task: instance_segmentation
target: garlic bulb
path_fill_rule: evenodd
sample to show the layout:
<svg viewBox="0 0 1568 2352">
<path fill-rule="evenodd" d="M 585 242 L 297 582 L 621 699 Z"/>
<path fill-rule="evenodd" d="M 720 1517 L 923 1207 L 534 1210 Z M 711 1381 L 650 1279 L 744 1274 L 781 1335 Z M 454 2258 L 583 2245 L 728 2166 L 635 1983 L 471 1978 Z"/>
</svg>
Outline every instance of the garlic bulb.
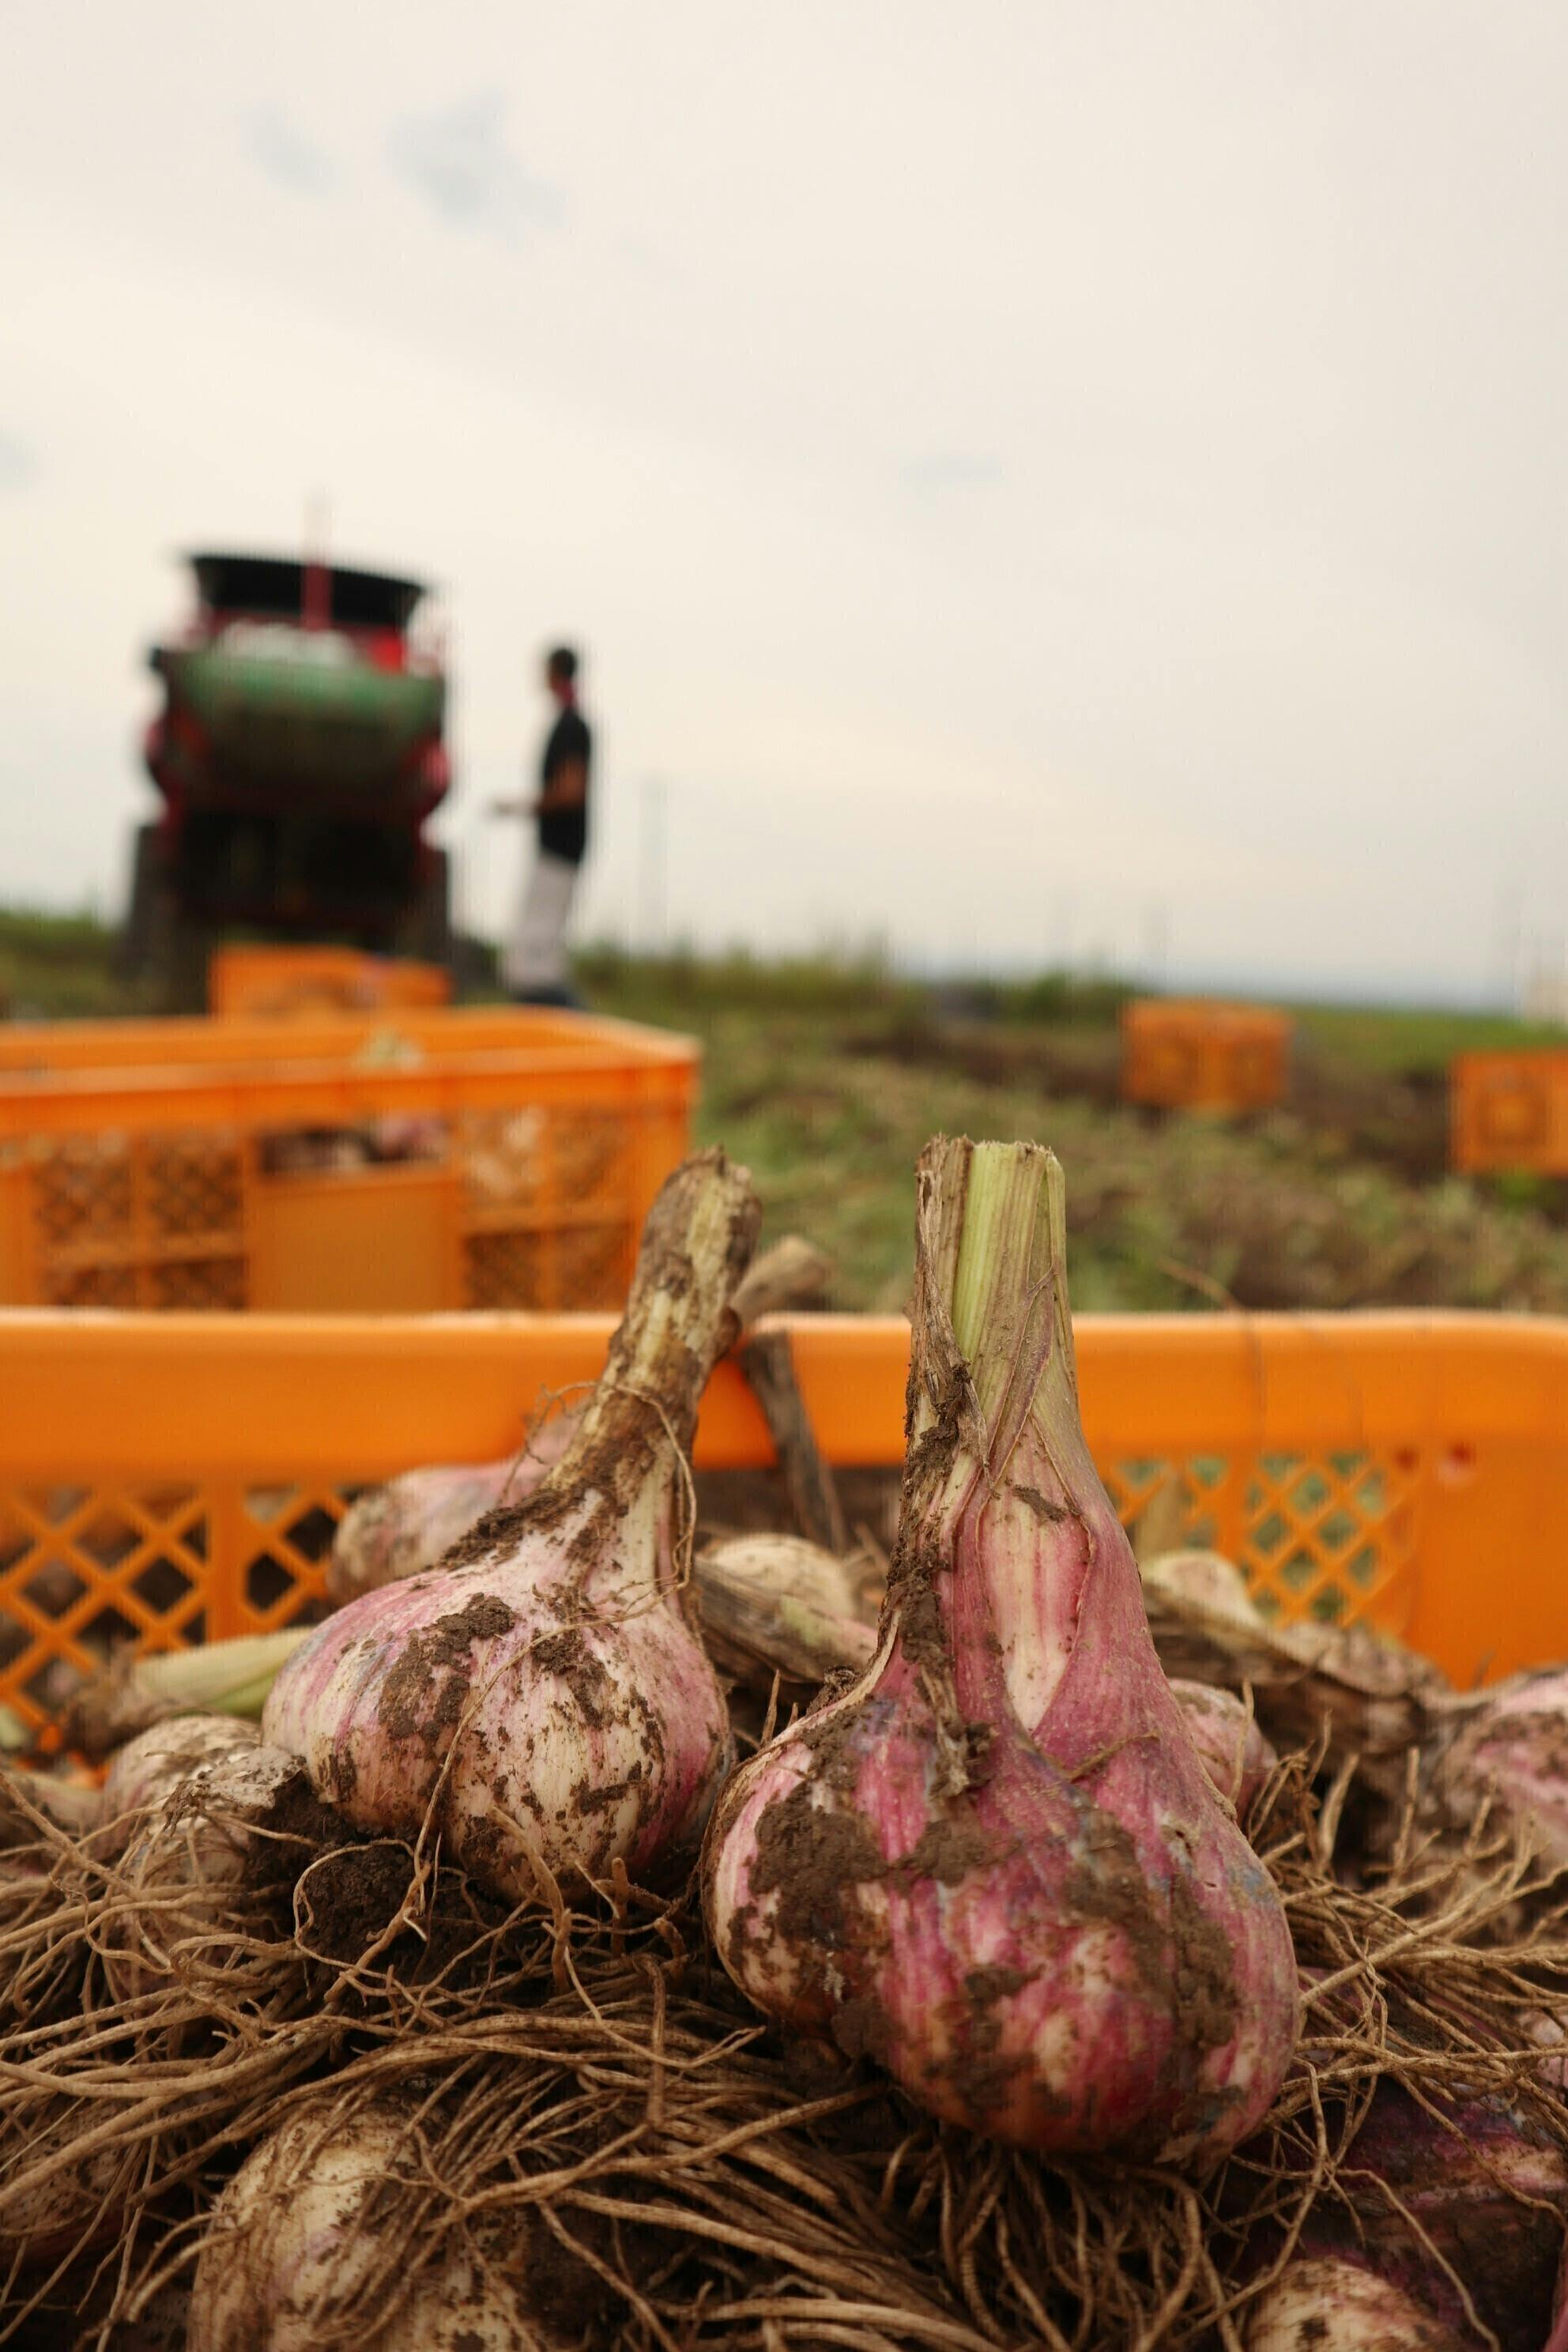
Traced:
<svg viewBox="0 0 1568 2352">
<path fill-rule="evenodd" d="M 50 2105 L 41 2124 L 36 2102 L 26 2104 L 25 2125 L 17 2126 L 11 2115 L 0 2111 L 0 2262 L 38 2264 L 56 2262 L 115 2240 L 123 2228 L 126 2206 L 139 2185 L 140 2150 L 102 2133 L 91 2105 L 63 2092 Z"/>
<path fill-rule="evenodd" d="M 754 1246 L 760 1213 L 749 1176 L 715 1150 L 690 1160 L 668 1181 L 649 1213 L 626 1318 L 611 1342 L 607 1367 L 564 1456 L 532 1496 L 482 1520 L 437 1570 L 365 1594 L 323 1623 L 281 1669 L 263 1712 L 264 1738 L 305 1759 L 314 1788 L 358 1827 L 416 1837 L 428 1821 L 441 1831 L 447 1853 L 492 1890 L 520 1897 L 547 1880 L 594 1878 L 620 1860 L 637 1875 L 697 1839 L 728 1749 L 728 1724 L 716 1676 L 689 1619 L 682 1572 L 691 1525 L 689 1454 L 700 1395 L 713 1364 L 733 1335 L 731 1297 Z"/>
<path fill-rule="evenodd" d="M 1278 2088 L 1296 2042 L 1295 1956 L 1277 1892 L 1213 1789 L 1152 1646 L 1135 1560 L 1080 1434 L 1065 1273 L 1061 1170 L 1044 1149 L 942 1140 L 927 1148 L 919 1171 L 916 1286 L 900 1521 L 876 1658 L 843 1696 L 799 1722 L 736 1772 L 717 1802 L 703 1855 L 706 1916 L 724 1965 L 758 2006 L 855 2055 L 870 2054 L 935 2115 L 1050 2153 L 1121 2149 L 1210 2160 L 1258 2125 Z"/>
<path fill-rule="evenodd" d="M 1243 1820 L 1279 1760 L 1275 1748 L 1257 1725 L 1249 1708 L 1233 1693 L 1210 1684 L 1172 1677 L 1169 1685 L 1182 1708 L 1189 1735 L 1215 1789 L 1233 1807 Z"/>
<path fill-rule="evenodd" d="M 1553 1864 L 1568 1863 L 1568 1667 L 1554 1667 L 1515 1676 L 1468 1704 L 1440 1769 L 1439 1784 L 1457 1824 L 1468 1827 L 1484 1798 L 1489 1798 L 1510 1823 Z"/>
<path fill-rule="evenodd" d="M 446 2244 L 393 2287 L 387 2271 L 407 2273 L 410 2221 L 417 2230 L 419 2154 L 412 2111 L 387 2098 L 337 2115 L 300 2107 L 253 2151 L 219 2198 L 195 2267 L 189 2321 L 190 2352 L 318 2352 L 323 2341 L 353 2343 L 360 2352 L 549 2352 L 562 2341 L 531 2319 L 516 2284 L 489 2248 L 453 2229 Z M 366 2297 L 396 2305 L 388 2318 L 365 2324 Z"/>
<path fill-rule="evenodd" d="M 1240 1570 L 1222 1554 L 1204 1549 L 1161 1553 L 1142 1565 L 1142 1573 L 1144 1584 L 1201 1612 L 1208 1612 L 1235 1622 L 1238 1627 L 1262 1627 L 1266 1622 Z"/>
<path fill-rule="evenodd" d="M 127 1899 L 102 1932 L 105 1973 L 112 1999 L 121 2004 L 169 1988 L 198 1969 L 207 1982 L 233 1961 L 235 1940 L 267 1929 L 270 1912 L 303 1867 L 310 1843 L 332 1832 L 331 1819 L 314 1798 L 300 1759 L 252 1738 L 196 1764 L 142 1814 L 120 1860 L 116 1881 Z"/>
<path fill-rule="evenodd" d="M 334 1606 L 342 1606 L 362 1593 L 433 1567 L 489 1511 L 532 1494 L 565 1452 L 577 1425 L 576 1412 L 561 1412 L 542 1424 L 515 1456 L 496 1463 L 419 1468 L 403 1474 L 357 1497 L 337 1527 L 326 1571 L 327 1596 Z"/>
<path fill-rule="evenodd" d="M 1243 2340 L 1247 2352 L 1467 2352 L 1472 2338 L 1456 2332 L 1413 2301 L 1400 2285 L 1350 2258 L 1334 2254 L 1298 2253 L 1249 2308 Z"/>
<path fill-rule="evenodd" d="M 858 1590 L 843 1561 L 801 1537 L 763 1533 L 724 1539 L 699 1554 L 695 1565 L 696 1603 L 708 1651 L 721 1670 L 742 1680 L 761 1678 L 764 1686 L 775 1672 L 786 1680 L 814 1685 L 838 1670 L 864 1666 L 875 1650 L 874 1628 L 858 1614 Z"/>
<path fill-rule="evenodd" d="M 133 1816 L 160 1804 L 204 1765 L 256 1748 L 259 1736 L 255 1723 L 224 1715 L 194 1714 L 169 1717 L 139 1733 L 116 1750 L 106 1771 L 101 1792 L 100 1818 L 112 1837 L 117 1824 L 121 1839 L 136 1830 Z"/>
<path fill-rule="evenodd" d="M 1502 2096 L 1446 2096 L 1427 2084 L 1419 2098 L 1386 2077 L 1377 2086 L 1341 2176 L 1340 2190 L 1354 2215 L 1344 2224 L 1374 2268 L 1404 2284 L 1422 2304 L 1458 2331 L 1465 2322 L 1456 2280 L 1461 2284 L 1482 2327 L 1490 2329 L 1501 2352 L 1540 2352 L 1550 2328 L 1559 2253 L 1568 2214 L 1568 2159 L 1546 2131 Z"/>
</svg>

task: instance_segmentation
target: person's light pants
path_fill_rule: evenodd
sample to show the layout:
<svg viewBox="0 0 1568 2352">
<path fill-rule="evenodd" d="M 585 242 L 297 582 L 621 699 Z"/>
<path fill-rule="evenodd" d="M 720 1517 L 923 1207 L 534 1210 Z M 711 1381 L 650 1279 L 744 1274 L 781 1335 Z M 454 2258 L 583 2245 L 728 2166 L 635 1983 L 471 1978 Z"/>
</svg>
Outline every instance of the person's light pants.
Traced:
<svg viewBox="0 0 1568 2352">
<path fill-rule="evenodd" d="M 579 865 L 542 850 L 537 855 L 525 884 L 517 928 L 502 959 L 502 979 L 511 991 L 563 988 L 567 976 L 564 936 L 579 873 Z"/>
</svg>

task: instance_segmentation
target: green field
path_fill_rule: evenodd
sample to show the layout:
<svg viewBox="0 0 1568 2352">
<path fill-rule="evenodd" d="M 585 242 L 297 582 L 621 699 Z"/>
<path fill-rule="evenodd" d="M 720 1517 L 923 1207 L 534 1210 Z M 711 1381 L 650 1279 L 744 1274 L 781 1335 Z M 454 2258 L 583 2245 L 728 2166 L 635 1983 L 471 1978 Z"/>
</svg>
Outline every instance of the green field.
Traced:
<svg viewBox="0 0 1568 2352">
<path fill-rule="evenodd" d="M 689 1031 L 706 1048 L 702 1138 L 721 1141 L 756 1172 L 772 1231 L 800 1230 L 834 1254 L 843 1304 L 891 1309 L 904 1305 L 910 1269 L 911 1164 L 927 1135 L 940 1129 L 1037 1137 L 1052 1144 L 1067 1168 L 1075 1304 L 1091 1308 L 1344 1307 L 1386 1304 L 1568 1311 L 1568 1232 L 1552 1187 L 1517 1202 L 1446 1173 L 1446 1104 L 1434 1073 L 1483 1025 L 1462 1014 L 1376 1012 L 1360 1041 L 1354 1013 L 1311 1008 L 1301 1015 L 1296 1107 L 1237 1123 L 1131 1111 L 1116 1102 L 1116 992 L 1106 985 L 1039 984 L 1052 1014 L 973 991 L 952 1011 L 931 989 L 829 964 L 651 963 L 606 954 L 584 958 L 584 984 L 600 1009 Z M 1529 1036 L 1518 1024 L 1486 1024 L 1498 1041 Z"/>
<path fill-rule="evenodd" d="M 781 961 L 678 955 L 654 961 L 600 948 L 580 957 L 579 982 L 595 1009 L 689 1032 L 705 1047 L 700 1139 L 721 1141 L 755 1171 L 772 1233 L 798 1230 L 832 1253 L 837 1304 L 900 1308 L 910 1281 L 912 1161 L 931 1131 L 1038 1137 L 1056 1147 L 1068 1173 L 1075 1303 L 1093 1308 L 1341 1307 L 1430 1305 L 1568 1312 L 1568 1186 L 1534 1181 L 1476 1184 L 1447 1173 L 1444 1072 L 1449 1055 L 1468 1045 L 1548 1041 L 1554 1034 L 1497 1019 L 1442 1012 L 1300 1007 L 1293 1094 L 1286 1109 L 1237 1123 L 1131 1111 L 1116 1100 L 1118 986 L 1052 974 L 1026 983 L 921 984 L 868 965 L 817 958 Z M 0 913 L 0 981 L 13 1013 L 45 1017 L 132 1010 L 111 975 L 109 934 L 89 919 Z"/>
<path fill-rule="evenodd" d="M 1380 1073 L 1443 1073 L 1458 1053 L 1565 1043 L 1561 1028 L 1515 1020 L 1504 1015 L 1420 1009 L 1305 1005 L 1293 1008 L 1300 1034 L 1321 1050 L 1356 1069 Z"/>
</svg>

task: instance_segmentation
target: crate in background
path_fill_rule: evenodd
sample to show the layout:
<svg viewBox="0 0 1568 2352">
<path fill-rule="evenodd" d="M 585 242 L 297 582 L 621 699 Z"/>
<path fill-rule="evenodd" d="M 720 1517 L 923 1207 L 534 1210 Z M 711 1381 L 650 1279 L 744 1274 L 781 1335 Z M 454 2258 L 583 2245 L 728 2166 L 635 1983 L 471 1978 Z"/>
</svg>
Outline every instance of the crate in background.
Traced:
<svg viewBox="0 0 1568 2352">
<path fill-rule="evenodd" d="M 0 1033 L 0 1304 L 318 1312 L 612 1308 L 625 1297 L 643 1220 L 661 1181 L 688 1151 L 700 1057 L 692 1041 L 634 1024 L 509 1007 L 310 1019 L 178 1020 L 19 1026 Z"/>
<path fill-rule="evenodd" d="M 1552 1176 L 1568 1175 L 1568 1049 L 1539 1048 L 1470 1052 L 1456 1056 L 1450 1066 L 1450 1159 L 1455 1170 L 1468 1173 L 1525 1171 Z"/>
<path fill-rule="evenodd" d="M 451 1001 L 452 974 L 440 965 L 373 955 L 342 946 L 236 943 L 216 950 L 208 964 L 208 1005 L 213 1016 L 306 1017 L 322 1013 L 438 1007 Z"/>
<path fill-rule="evenodd" d="M 1173 999 L 1142 999 L 1131 1002 L 1121 1009 L 1121 1096 L 1127 1102 L 1174 1109 L 1242 1112 L 1273 1107 L 1283 1099 L 1288 1085 L 1292 1024 L 1285 1015 L 1264 1008 Z"/>
<path fill-rule="evenodd" d="M 500 1458 L 519 1446 L 541 1397 L 597 1376 L 612 1325 L 610 1318 L 211 1318 L 0 1314 L 0 1699 L 36 1724 L 122 1638 L 155 1648 L 280 1626 L 319 1608 L 331 1529 L 355 1491 L 411 1465 Z M 1489 1316 L 1381 1314 L 1308 1317 L 1083 1317 L 1077 1327 L 1086 1433 L 1118 1509 L 1132 1528 L 1152 1507 L 1240 1562 L 1261 1602 L 1282 1618 L 1373 1622 L 1429 1654 L 1460 1685 L 1568 1652 L 1563 1562 L 1568 1556 L 1568 1322 Z M 900 1319 L 826 1316 L 784 1318 L 805 1402 L 825 1452 L 842 1467 L 900 1463 L 909 1328 Z M 700 1469 L 761 1469 L 773 1458 L 760 1412 L 731 1362 L 710 1384 L 697 1439 Z"/>
</svg>

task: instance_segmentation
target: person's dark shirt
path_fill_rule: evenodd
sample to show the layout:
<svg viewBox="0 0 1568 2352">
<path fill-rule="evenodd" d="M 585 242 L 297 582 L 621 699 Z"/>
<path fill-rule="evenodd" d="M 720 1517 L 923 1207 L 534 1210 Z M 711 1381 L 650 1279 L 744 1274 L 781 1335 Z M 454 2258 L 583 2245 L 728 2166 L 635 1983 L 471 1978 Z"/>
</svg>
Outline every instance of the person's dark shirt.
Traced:
<svg viewBox="0 0 1568 2352">
<path fill-rule="evenodd" d="M 542 782 L 547 790 L 565 766 L 579 761 L 584 769 L 585 794 L 591 758 L 591 730 L 575 708 L 563 708 L 546 741 L 542 766 Z M 541 812 L 537 819 L 539 850 L 573 864 L 581 863 L 585 852 L 587 835 L 586 798 L 583 804 Z"/>
</svg>

